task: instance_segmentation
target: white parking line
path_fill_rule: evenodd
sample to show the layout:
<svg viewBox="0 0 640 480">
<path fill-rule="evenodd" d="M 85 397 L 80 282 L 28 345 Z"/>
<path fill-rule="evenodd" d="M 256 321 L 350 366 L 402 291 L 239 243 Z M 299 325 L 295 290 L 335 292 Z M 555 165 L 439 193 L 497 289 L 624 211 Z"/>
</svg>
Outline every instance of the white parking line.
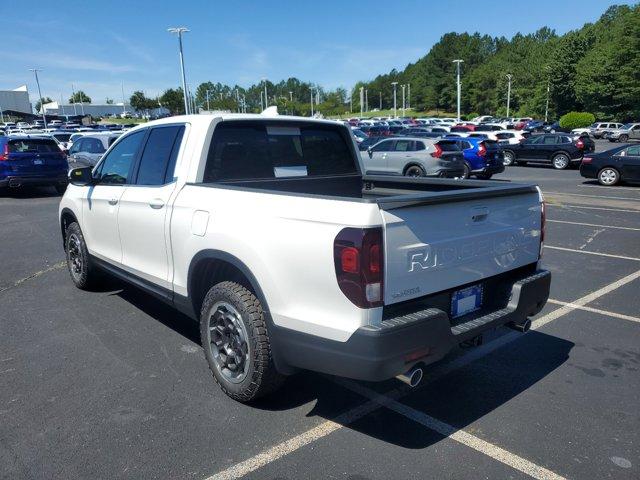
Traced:
<svg viewBox="0 0 640 480">
<path fill-rule="evenodd" d="M 288 439 L 267 449 L 253 457 L 232 466 L 207 478 L 206 480 L 229 480 L 238 479 L 334 432 L 354 422 L 379 408 L 378 402 L 370 400 L 345 412 L 332 420 L 328 420 L 294 437 Z M 475 361 L 480 359 L 517 339 L 522 338 L 522 334 L 511 331 L 498 338 L 448 362 L 441 363 L 430 369 L 428 377 L 421 383 L 421 387 L 429 384 L 438 379 Z M 536 330 L 553 321 L 602 296 L 640 277 L 640 269 L 636 272 L 546 314 L 532 322 L 531 330 Z M 397 400 L 416 390 L 402 386 L 385 393 L 385 398 Z"/>
<path fill-rule="evenodd" d="M 640 231 L 640 228 L 628 227 L 615 226 L 609 225 L 601 225 L 588 223 L 557 220 L 546 219 L 546 222 L 566 224 L 584 226 L 604 228 L 615 229 L 634 231 Z"/>
<path fill-rule="evenodd" d="M 59 262 L 45 269 L 36 272 L 26 277 L 16 281 L 12 284 L 0 288 L 0 293 L 1 293 L 10 289 L 16 287 L 25 282 L 29 280 L 40 276 L 46 273 L 62 268 L 66 266 L 66 262 Z"/>
<path fill-rule="evenodd" d="M 548 207 L 571 208 L 608 211 L 626 213 L 640 213 L 640 210 L 626 209 L 609 208 L 599 207 L 594 207 L 578 205 L 568 204 L 560 204 L 548 203 L 544 206 Z"/>
<path fill-rule="evenodd" d="M 376 392 L 352 381 L 343 379 L 336 379 L 336 382 L 352 391 L 366 397 L 382 406 L 394 411 L 442 435 L 477 451 L 526 474 L 533 478 L 541 480 L 561 480 L 565 478 L 528 460 L 467 432 L 456 428 L 448 424 L 386 396 Z"/>
<path fill-rule="evenodd" d="M 601 199 L 627 200 L 640 201 L 640 197 L 622 197 L 612 196 L 592 195 L 572 193 L 555 192 L 547 191 L 543 191 L 543 194 L 549 195 L 571 196 L 592 198 Z"/>
<path fill-rule="evenodd" d="M 581 305 L 577 305 L 574 303 L 570 303 L 557 300 L 553 299 L 549 299 L 548 302 L 552 304 L 563 306 L 568 306 L 572 307 L 576 309 L 590 312 L 612 317 L 626 320 L 634 322 L 640 323 L 640 317 L 635 317 L 623 314 L 618 313 L 595 308 Z"/>
<path fill-rule="evenodd" d="M 577 187 L 596 188 L 607 189 L 611 192 L 612 187 L 597 185 L 581 184 Z M 636 187 L 629 187 L 619 186 L 619 185 L 615 187 L 615 190 L 631 190 L 637 192 L 638 192 L 638 188 Z"/>
<path fill-rule="evenodd" d="M 582 250 L 554 246 L 546 245 L 543 248 L 548 249 L 578 253 L 593 255 L 614 258 L 626 260 L 636 261 L 640 261 L 640 258 L 623 256 L 619 255 L 597 252 Z"/>
</svg>

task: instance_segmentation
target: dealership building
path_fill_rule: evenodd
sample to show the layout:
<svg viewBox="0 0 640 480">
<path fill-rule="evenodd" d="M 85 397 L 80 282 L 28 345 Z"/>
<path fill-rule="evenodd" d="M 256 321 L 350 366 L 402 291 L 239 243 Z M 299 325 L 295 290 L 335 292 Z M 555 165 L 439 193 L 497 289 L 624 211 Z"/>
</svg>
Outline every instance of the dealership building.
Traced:
<svg viewBox="0 0 640 480">
<path fill-rule="evenodd" d="M 125 112 L 129 113 L 133 112 L 130 105 L 125 103 L 103 104 L 83 103 L 65 104 L 55 101 L 53 102 L 44 104 L 43 108 L 46 115 L 66 116 L 71 115 L 88 115 L 95 117 L 117 116 Z"/>
<path fill-rule="evenodd" d="M 30 114 L 32 113 L 32 106 L 29 100 L 29 95 L 26 84 L 12 90 L 0 90 L 0 110 L 3 112 L 10 112 Z"/>
</svg>

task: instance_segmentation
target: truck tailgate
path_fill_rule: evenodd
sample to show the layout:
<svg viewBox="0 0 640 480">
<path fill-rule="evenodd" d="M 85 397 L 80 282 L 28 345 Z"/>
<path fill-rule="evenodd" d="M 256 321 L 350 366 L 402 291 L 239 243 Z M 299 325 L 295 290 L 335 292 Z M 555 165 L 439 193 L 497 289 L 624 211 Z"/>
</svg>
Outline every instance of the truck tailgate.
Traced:
<svg viewBox="0 0 640 480">
<path fill-rule="evenodd" d="M 493 196 L 487 191 L 465 192 L 444 195 L 441 202 L 437 196 L 411 202 L 394 201 L 390 198 L 379 202 L 382 214 L 385 234 L 385 273 L 384 304 L 389 305 L 475 282 L 537 261 L 539 257 L 541 226 L 541 207 L 539 193 L 533 188 L 528 189 L 515 188 L 511 191 L 502 187 L 497 195 Z"/>
</svg>

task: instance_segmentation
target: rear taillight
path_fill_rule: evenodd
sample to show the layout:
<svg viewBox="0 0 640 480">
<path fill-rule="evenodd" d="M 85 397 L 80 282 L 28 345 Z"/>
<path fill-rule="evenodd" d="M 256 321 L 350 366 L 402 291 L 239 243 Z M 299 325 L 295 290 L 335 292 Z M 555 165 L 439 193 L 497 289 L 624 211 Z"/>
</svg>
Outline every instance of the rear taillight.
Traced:
<svg viewBox="0 0 640 480">
<path fill-rule="evenodd" d="M 541 212 L 540 235 L 540 239 L 539 258 L 541 258 L 543 254 L 544 242 L 545 238 L 546 226 L 546 211 L 544 198 L 541 189 L 538 187 L 536 187 L 538 191 L 540 203 Z"/>
<path fill-rule="evenodd" d="M 0 154 L 0 161 L 7 161 L 9 158 L 9 148 L 8 144 L 5 144 L 3 150 L 2 154 Z"/>
<path fill-rule="evenodd" d="M 584 142 L 580 139 L 579 138 L 576 142 L 576 147 L 580 149 L 583 149 L 585 145 L 584 146 Z"/>
<path fill-rule="evenodd" d="M 482 157 L 486 156 L 487 150 L 485 146 L 484 143 L 480 142 L 478 146 L 478 155 Z"/>
<path fill-rule="evenodd" d="M 435 151 L 431 153 L 431 156 L 435 158 L 440 158 L 441 156 L 443 151 L 441 147 L 437 144 L 435 144 L 434 147 L 435 147 Z"/>
<path fill-rule="evenodd" d="M 334 241 L 334 261 L 337 280 L 341 290 L 350 301 L 360 308 L 372 308 L 382 306 L 383 302 L 383 244 L 381 228 L 345 228 L 339 232 Z"/>
<path fill-rule="evenodd" d="M 584 164 L 588 164 L 592 163 L 593 158 L 591 157 L 583 157 L 582 159 L 582 163 Z"/>
</svg>

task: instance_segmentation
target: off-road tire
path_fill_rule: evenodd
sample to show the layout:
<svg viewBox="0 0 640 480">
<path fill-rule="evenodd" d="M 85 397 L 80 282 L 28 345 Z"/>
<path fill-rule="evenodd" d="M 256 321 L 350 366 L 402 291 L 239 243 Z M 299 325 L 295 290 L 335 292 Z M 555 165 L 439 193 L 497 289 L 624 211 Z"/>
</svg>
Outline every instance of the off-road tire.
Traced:
<svg viewBox="0 0 640 480">
<path fill-rule="evenodd" d="M 244 403 L 250 402 L 271 393 L 280 387 L 286 377 L 277 371 L 274 364 L 265 313 L 260 301 L 253 293 L 243 286 L 234 282 L 226 281 L 217 284 L 210 288 L 206 295 L 202 305 L 200 317 L 200 327 L 201 341 L 208 364 L 215 380 L 225 394 L 237 401 Z M 221 302 L 226 302 L 236 309 L 239 314 L 248 335 L 248 341 L 247 370 L 244 379 L 238 383 L 234 383 L 224 376 L 214 355 L 211 341 L 210 320 L 215 312 L 212 307 Z"/>
<path fill-rule="evenodd" d="M 76 287 L 83 290 L 88 290 L 95 286 L 99 281 L 100 277 L 100 273 L 92 262 L 88 252 L 87 246 L 80 227 L 77 222 L 70 223 L 65 232 L 65 250 L 68 269 L 72 280 Z M 77 253 L 80 264 L 74 262 L 74 257 Z"/>
</svg>

